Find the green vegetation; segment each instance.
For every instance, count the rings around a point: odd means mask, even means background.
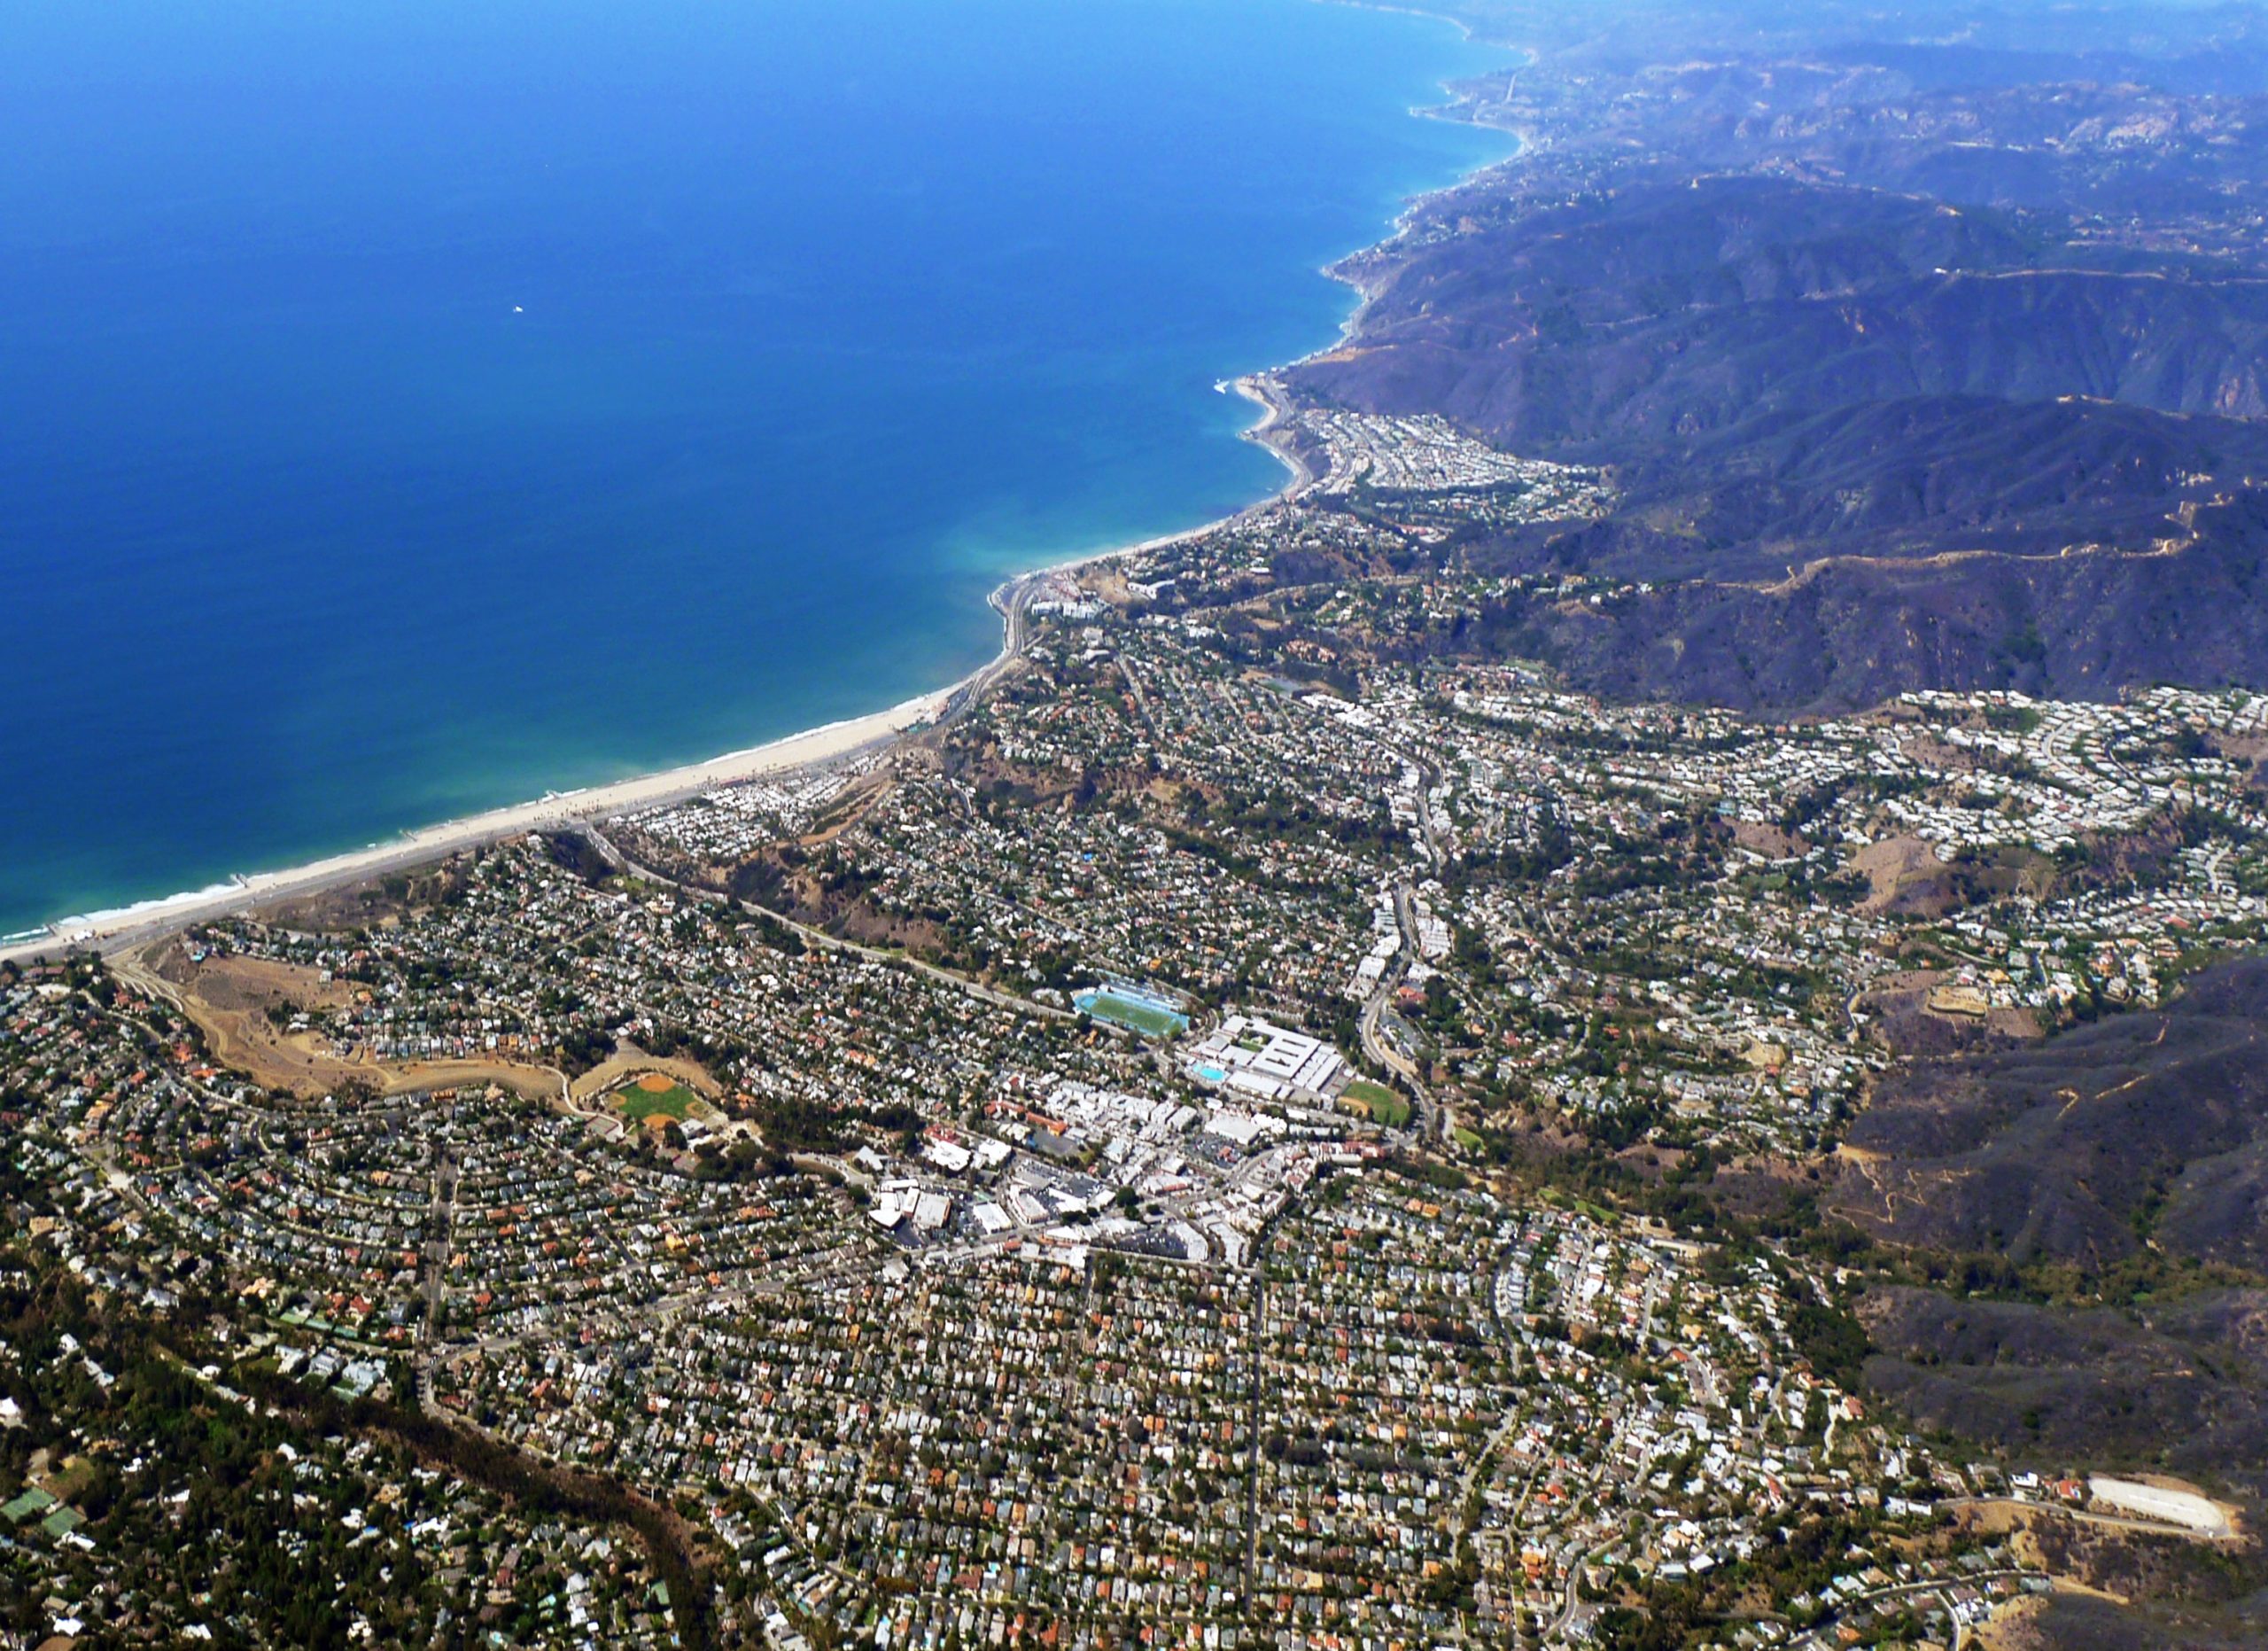
[[[1361,1104],[1372,1120],[1387,1128],[1400,1128],[1407,1123],[1411,1114],[1410,1103],[1386,1086],[1368,1079],[1357,1079],[1348,1083],[1344,1093],[1347,1098]]]
[[[1093,1018],[1130,1030],[1152,1039],[1172,1036],[1188,1026],[1185,1016],[1104,990],[1090,993],[1082,993],[1076,1001],[1080,1009]]]
[[[634,1084],[615,1093],[613,1099],[617,1110],[632,1124],[640,1125],[654,1116],[664,1116],[680,1122],[688,1117],[698,1103],[698,1097],[681,1085],[672,1084],[665,1089],[655,1090]]]

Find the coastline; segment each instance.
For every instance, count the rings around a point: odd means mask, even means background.
[[[1355,260],[1393,245],[1425,203],[1517,158],[1525,143],[1511,133],[1515,153],[1475,167],[1454,182],[1409,198],[1381,239],[1324,266],[1320,273],[1353,289],[1357,300],[1332,341],[1292,361],[1222,382],[1260,409],[1260,417],[1239,435],[1271,453],[1288,472],[1285,486],[1262,500],[1190,528],[1074,556],[1014,575],[994,589],[988,601],[1003,616],[1003,645],[992,660],[951,683],[878,712],[821,725],[745,749],[620,781],[501,806],[407,831],[394,838],[282,868],[236,876],[226,883],[54,920],[36,931],[0,938],[0,963],[27,963],[138,946],[192,924],[428,865],[473,848],[529,834],[683,801],[716,789],[774,775],[828,767],[886,748],[912,732],[956,714],[1020,658],[1025,643],[1023,605],[1040,583],[1054,576],[1185,542],[1294,499],[1321,479],[1281,432],[1293,409],[1275,374],[1354,341],[1371,296],[1345,267]],[[1441,118],[1467,101],[1446,81],[1450,103],[1410,113]],[[1459,21],[1415,7],[1363,5],[1454,23]]]
[[[433,863],[462,852],[528,834],[688,800],[708,791],[765,777],[825,767],[883,749],[967,704],[1020,657],[1025,642],[1023,605],[1042,582],[1054,576],[1184,542],[1297,497],[1317,480],[1312,470],[1285,444],[1269,440],[1291,410],[1269,375],[1258,372],[1228,382],[1229,387],[1262,409],[1260,419],[1239,435],[1274,454],[1290,474],[1285,486],[1263,500],[1187,529],[1079,555],[1014,575],[994,589],[988,600],[1003,619],[1003,644],[994,658],[959,680],[876,713],[831,722],[745,749],[610,783],[506,806],[411,830],[394,839],[276,870],[237,876],[228,883],[54,921],[35,934],[0,940],[0,962],[27,963],[93,951],[105,954],[153,940],[198,923],[238,915],[270,902],[322,892]]]
[[[883,744],[937,715],[944,705],[983,674],[867,716],[836,721],[742,751],[612,783],[490,810],[408,832],[399,838],[284,869],[237,876],[230,883],[108,910],[56,921],[43,936],[0,946],[0,962],[24,962],[74,951],[115,950],[161,936],[189,924],[234,914],[276,899],[309,894],[432,863],[456,853],[535,831],[680,801],[718,787],[836,762]]]

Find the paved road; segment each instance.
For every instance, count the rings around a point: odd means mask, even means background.
[[[601,788],[594,794],[568,793],[460,822],[440,823],[393,848],[366,851],[277,874],[255,887],[241,886],[153,913],[149,919],[82,939],[51,933],[0,946],[0,961],[27,962],[97,951],[105,956],[176,932],[190,924],[236,915],[256,907],[366,884],[530,832],[565,829],[633,808],[645,809],[686,800],[737,782],[713,770],[730,758],[641,781],[634,802],[613,798],[623,787]],[[1041,580],[1037,574],[1019,577],[994,594],[991,604],[1004,616],[1001,654],[955,689],[935,725],[942,727],[965,714],[1019,661],[1029,640],[1029,604]],[[905,736],[889,732],[862,745],[812,760],[804,767],[832,767],[891,746]],[[763,772],[766,779],[796,772],[796,764]]]
[[[818,948],[906,970],[994,1006],[1044,1018],[1073,1021],[1076,1014],[993,987],[900,952],[857,943],[810,926],[774,909],[746,901],[748,908],[795,932],[805,944]],[[596,823],[586,823],[579,829],[611,864],[645,879],[675,890],[685,896],[710,904],[723,904],[726,897],[714,890],[686,883],[633,858],[606,837]]]
[[[438,1145],[428,1215],[427,1269],[424,1288],[426,1312],[418,1339],[422,1348],[439,1334],[447,1268],[453,1250],[454,1213],[460,1165],[446,1141]]]
[[[2234,1534],[2225,1523],[2218,1531],[2208,1531],[2174,1523],[2103,1513],[2057,1502],[2038,1501],[2009,1497],[1951,1498],[1938,1505],[1946,1507],[2008,1507],[2067,1518],[2075,1522],[2138,1533],[2176,1536],[2199,1541],[2225,1541]]]
[[[1401,968],[1387,972],[1364,1004],[1357,1024],[1362,1044],[1369,1057],[1401,1079],[1412,1094],[1418,1135],[1436,1139],[1447,1132],[1446,1116],[1424,1083],[1417,1063],[1396,1047],[1381,1025],[1388,1001],[1406,976],[1409,962],[1420,957],[1413,906],[1414,892],[1406,879],[1396,884],[1393,895],[1402,947],[1396,957],[1406,960]]]
[[[1949,1613],[1953,1609],[1950,1590],[1966,1585],[1971,1585],[2030,1574],[2016,1568],[2006,1567],[1952,1577],[1937,1577],[1907,1584],[1898,1584],[1855,1595],[1837,1608],[1791,1644],[1798,1646],[1824,1646],[1837,1643],[1828,1632],[1855,1607],[1902,1598],[1918,1598],[1934,1593],[1941,1596],[1940,1602]],[[1962,1633],[1956,1632],[1955,1645],[1961,1643]]]
[[[1389,999],[1406,976],[1409,964],[1422,958],[1414,907],[1416,894],[1415,879],[1403,873],[1394,880],[1392,899],[1402,946],[1396,957],[1405,960],[1402,968],[1389,970],[1364,1004],[1357,1024],[1363,1049],[1371,1060],[1400,1078],[1411,1092],[1419,1137],[1436,1140],[1447,1134],[1450,1120],[1424,1085],[1417,1063],[1394,1047],[1380,1025]],[[1441,778],[1438,768],[1390,742],[1379,741],[1379,746],[1415,768],[1418,775],[1418,821],[1426,874],[1436,876],[1445,862],[1434,827],[1429,795]]]

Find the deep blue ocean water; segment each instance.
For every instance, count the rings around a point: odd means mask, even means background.
[[[1280,485],[1274,460],[1235,437],[1254,410],[1213,384],[1326,344],[1352,302],[1317,267],[1381,235],[1402,199],[1508,152],[1507,139],[1409,114],[1449,78],[1503,62],[1437,22],[1293,0],[10,0],[0,23],[0,629],[9,685],[0,702],[0,931],[293,862],[466,812],[703,757],[893,703],[961,674],[998,645],[983,594],[1008,571],[1208,520]]]

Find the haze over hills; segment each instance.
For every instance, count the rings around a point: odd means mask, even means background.
[[[2251,493],[2268,473],[2257,417],[2268,406],[2268,270],[2257,238],[2268,139],[2256,19],[2241,12],[2087,12],[2068,51],[1988,46],[1974,20],[1938,43],[1854,12],[1762,28],[1723,12],[1612,27],[1574,41],[1565,17],[1474,7],[1477,21],[1553,41],[1535,65],[1467,88],[1468,113],[1518,128],[1531,147],[1519,164],[1426,204],[1396,240],[1341,266],[1367,298],[1356,338],[1285,375],[1293,396],[1381,415],[1437,411],[1484,440],[1538,457],[1608,467],[1621,497],[1604,520],[1473,547],[1477,565],[1627,578],[1655,588],[1605,614],[1571,615],[1533,599],[1500,616],[1503,632],[1601,689],[1757,706],[1860,706],[1911,687],[1983,685],[2101,693],[2138,682],[2254,681],[2268,660],[2256,586],[2264,541]]]

